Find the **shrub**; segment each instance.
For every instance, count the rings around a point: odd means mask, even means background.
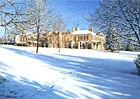
[[[39,44],[39,48],[40,47],[44,46],[41,44],[43,43]]]
[[[18,43],[17,46],[20,46],[20,43]]]
[[[27,43],[25,43],[22,45],[27,47]]]

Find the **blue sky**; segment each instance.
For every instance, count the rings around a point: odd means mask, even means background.
[[[98,7],[99,6],[98,3],[99,0],[53,0],[54,2],[53,1],[52,6],[54,10],[55,11],[60,11],[60,13],[64,18],[65,16],[65,23],[67,24],[66,29],[70,29],[68,30],[72,31],[72,27],[76,27],[77,25],[78,23],[79,25],[80,30],[88,30],[90,26],[90,23],[89,22],[85,20],[83,16],[88,17],[90,11],[90,13],[93,13],[94,12],[94,8]],[[0,26],[0,38],[3,34],[4,36],[4,28],[1,28]],[[93,26],[93,32],[97,32],[99,30],[96,30]]]
[[[79,28],[82,30],[86,30],[90,27],[89,24],[90,24],[89,22],[85,20],[83,16],[87,17],[89,16],[89,12],[92,13],[94,12],[94,8],[97,7],[98,7],[98,0],[54,0],[53,6],[56,6],[54,7],[58,9],[56,10],[60,10],[60,14],[64,16],[62,17],[66,17],[65,21],[67,25],[66,28],[70,30],[71,31],[72,31],[72,27],[76,27],[77,25],[78,24],[79,24]],[[95,32],[96,32],[95,28],[94,31]]]

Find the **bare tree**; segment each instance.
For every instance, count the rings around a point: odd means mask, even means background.
[[[115,30],[119,33],[122,38],[127,38],[129,34],[130,35],[134,37],[130,39],[136,43],[139,47],[140,45],[140,11],[140,1],[138,0],[103,0],[99,2],[99,7],[95,9],[95,11],[92,15],[90,12],[90,17],[86,19],[90,22],[91,22],[91,25],[96,26],[105,33],[107,33],[107,29],[109,26],[110,22],[113,22],[114,24]]]
[[[5,27],[5,35],[4,33],[5,37],[5,40],[7,40],[8,32],[11,36],[12,33],[12,35],[16,34],[20,34],[21,33],[21,29],[23,26],[25,21],[26,23],[27,21],[28,20],[24,20],[23,16],[27,15],[25,12],[24,5],[25,7],[25,3],[23,1],[13,0],[1,0],[0,3],[0,21],[1,19],[0,24],[0,26]]]
[[[54,27],[58,33],[58,37],[59,47],[59,53],[60,51],[61,45],[60,41],[61,43],[61,37],[60,33],[63,31],[66,26],[65,22],[64,21],[65,18],[62,18],[61,14],[60,16],[59,14],[56,18],[55,22]]]
[[[52,27],[53,22],[54,18],[53,10],[49,8],[51,7],[50,6],[51,2],[50,4],[49,0],[27,0],[27,4],[26,9],[27,7],[26,11],[28,15],[27,16],[28,19],[30,20],[27,24],[30,28],[31,29],[36,31],[37,33],[37,48],[36,53],[38,53],[39,43],[40,38],[40,34],[45,32],[46,29],[51,29]]]

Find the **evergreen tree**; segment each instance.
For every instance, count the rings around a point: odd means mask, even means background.
[[[111,23],[108,29],[106,39],[106,43],[105,44],[106,50],[111,50],[111,52],[112,52],[116,50],[120,50],[119,38],[117,33],[116,32],[114,26],[113,28],[113,23]]]
[[[124,50],[129,51],[133,51],[132,42],[130,35],[127,40],[126,49]]]
[[[132,34],[127,34],[132,36],[132,41],[135,42],[135,46],[139,46],[140,48],[140,0],[99,0],[99,7],[95,8],[94,12],[89,14],[90,17],[86,19],[91,23],[91,26],[96,26],[98,29],[107,33],[108,29],[107,29],[110,24],[110,21],[114,22],[113,23],[113,25],[116,29],[117,33],[119,33],[121,38],[125,38],[127,39],[128,35],[127,37],[126,33],[130,33]]]

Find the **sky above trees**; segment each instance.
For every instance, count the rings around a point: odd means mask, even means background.
[[[55,11],[58,10],[59,10],[61,15],[66,18],[65,21],[67,25],[66,28],[70,30],[71,31],[72,31],[72,27],[76,27],[77,25],[78,24],[79,24],[79,28],[82,30],[88,29],[90,26],[89,27],[89,22],[86,21],[88,20],[85,20],[83,16],[88,17],[89,13],[89,12],[93,13],[95,7],[98,7],[98,0],[54,0],[53,6]]]
[[[79,28],[82,30],[86,30],[90,27],[90,23],[89,22],[85,20],[83,16],[88,17],[90,11],[90,13],[93,13],[95,7],[98,7],[98,0],[53,0],[52,5],[51,3],[51,7],[55,10],[53,11],[57,12],[62,15],[63,18],[65,18],[65,23],[68,25],[66,26],[67,30],[68,30],[72,31],[72,27],[76,27],[77,25],[78,24],[79,24]],[[0,37],[4,35],[4,28],[0,27]],[[99,30],[96,31],[94,27],[93,31],[96,32]]]

